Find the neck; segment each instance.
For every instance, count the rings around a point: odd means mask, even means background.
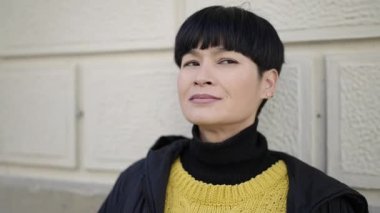
[[[249,121],[242,123],[231,124],[214,126],[206,125],[199,125],[198,124],[200,137],[203,142],[219,143],[224,141],[229,138],[235,135],[252,124],[255,120],[249,120]]]
[[[192,130],[193,138],[189,145],[181,154],[181,161],[186,171],[188,171],[195,179],[214,184],[234,184],[241,183],[255,176],[263,171],[274,163],[277,160],[268,153],[266,138],[257,132],[258,119],[255,122],[235,135],[219,143],[212,143],[206,142],[200,138],[199,126],[194,125]]]

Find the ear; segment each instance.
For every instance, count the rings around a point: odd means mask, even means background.
[[[275,69],[271,69],[266,71],[262,74],[261,85],[261,98],[264,99],[268,99],[272,97],[273,97],[274,94],[276,89],[276,85],[279,77],[278,71]]]

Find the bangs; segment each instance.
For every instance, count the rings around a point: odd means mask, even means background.
[[[243,54],[248,51],[242,47],[247,47],[247,43],[244,39],[241,34],[243,34],[242,29],[241,17],[237,17],[238,14],[232,13],[230,11],[226,11],[224,7],[223,10],[217,8],[213,13],[201,14],[197,17],[187,20],[177,34],[175,46],[175,61],[178,66],[180,66],[182,57],[193,49],[199,48],[202,49],[206,49],[212,47],[222,47],[227,50],[240,52]]]
[[[234,23],[229,19],[225,16],[221,16],[217,14],[207,14],[201,17],[196,23],[187,29],[184,29],[182,38],[178,44],[179,46],[189,50],[196,48],[205,49],[211,47],[223,46],[225,48],[230,50],[235,46],[231,40],[235,40],[233,39],[236,38],[236,32],[234,32]]]

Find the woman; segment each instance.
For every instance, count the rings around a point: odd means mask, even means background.
[[[121,174],[113,189],[99,211],[102,212],[271,212],[369,212],[365,198],[357,192],[291,156],[278,152],[268,151],[265,137],[257,131],[258,116],[267,99],[273,96],[284,59],[284,50],[283,45],[271,24],[264,19],[248,11],[239,8],[214,6],[203,9],[190,16],[182,25],[176,37],[175,48],[175,61],[180,70],[178,76],[178,91],[181,108],[186,119],[194,124],[192,132],[194,138],[188,139],[178,136],[161,137],[151,149],[145,159],[138,161]]]

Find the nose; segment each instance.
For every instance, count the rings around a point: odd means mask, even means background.
[[[194,83],[194,85],[204,86],[205,85],[212,85],[213,84],[212,81],[206,80],[195,80]]]
[[[206,63],[204,63],[200,65],[199,70],[198,68],[193,84],[199,86],[213,85],[214,83],[213,77],[212,74],[212,66],[211,66]]]

